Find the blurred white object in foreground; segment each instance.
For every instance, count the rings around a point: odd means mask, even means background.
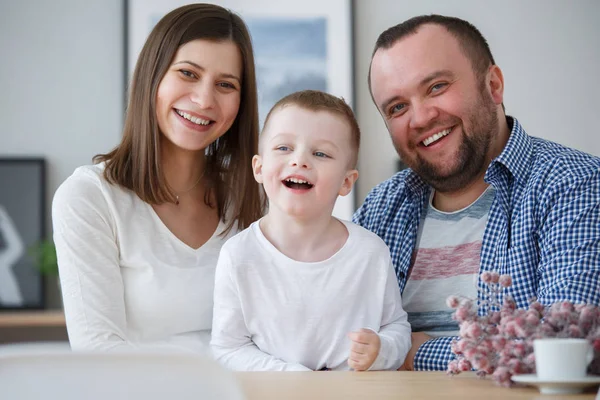
[[[66,400],[121,400],[140,399],[144,400],[173,399],[183,400],[194,399],[242,400],[244,396],[233,374],[223,368],[207,356],[173,353],[132,352],[120,353],[81,353],[50,346],[0,346],[0,398],[26,400],[48,398]]]

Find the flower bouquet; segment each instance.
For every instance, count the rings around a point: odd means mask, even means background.
[[[511,377],[515,374],[535,373],[535,359],[533,349],[533,340],[541,338],[586,338],[594,347],[594,358],[589,367],[590,373],[600,374],[600,307],[592,305],[559,302],[546,307],[535,300],[531,302],[528,309],[518,309],[515,302],[509,294],[502,295],[502,291],[513,284],[510,275],[500,275],[496,272],[484,272],[481,276],[485,292],[483,297],[488,304],[488,315],[479,316],[472,300],[450,296],[447,301],[448,306],[456,310],[452,316],[460,324],[459,340],[452,342],[452,350],[458,357],[449,363],[447,373],[453,375],[465,371],[476,370],[478,376],[483,377],[490,374],[495,382],[503,386],[512,386]]]

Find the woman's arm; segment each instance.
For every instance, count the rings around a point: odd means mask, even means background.
[[[128,339],[126,335],[127,320],[125,310],[123,283],[119,263],[119,252],[114,223],[100,182],[82,175],[74,175],[62,184],[55,194],[52,206],[52,215],[54,234],[65,313],[70,343],[74,350],[106,350],[117,349],[127,345]]]

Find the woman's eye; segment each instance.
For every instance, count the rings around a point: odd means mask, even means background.
[[[179,71],[179,72],[186,77],[191,78],[196,78],[196,75],[192,72],[188,70],[183,70],[183,69]]]
[[[329,156],[325,153],[318,151],[313,154],[317,157],[329,158]]]
[[[218,84],[218,85],[224,88],[230,89],[234,89],[236,88],[235,85],[232,84],[228,82],[222,82]]]

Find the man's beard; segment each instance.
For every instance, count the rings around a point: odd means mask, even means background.
[[[416,158],[412,160],[408,157],[401,157],[404,162],[428,184],[440,192],[452,192],[463,188],[476,179],[478,175],[482,174],[487,167],[489,149],[493,138],[497,136],[499,131],[498,124],[498,113],[495,104],[488,92],[483,91],[480,96],[479,105],[475,107],[468,120],[470,128],[468,135],[463,124],[461,132],[462,138],[457,156],[457,161],[454,168],[443,174],[436,165],[429,162],[417,154]],[[460,119],[456,119],[456,123],[460,123]],[[438,126],[438,122],[433,122]]]

